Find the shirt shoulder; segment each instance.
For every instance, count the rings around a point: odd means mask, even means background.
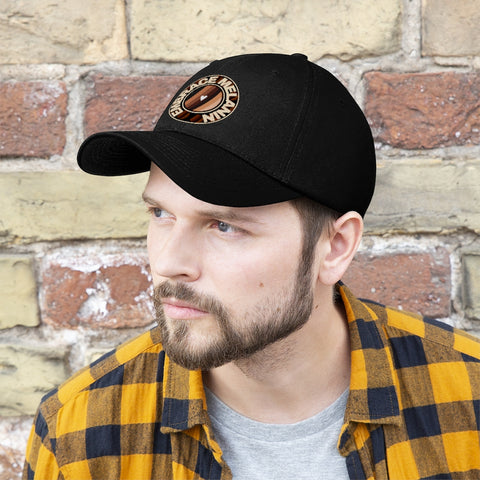
[[[163,380],[163,368],[165,357],[157,329],[154,328],[137,336],[104,355],[91,364],[80,370],[58,387],[45,396],[40,403],[39,410],[47,422],[49,418],[57,415],[60,410],[69,409],[69,405],[75,405],[76,411],[81,410],[81,405],[88,403],[92,404],[96,397],[103,396],[118,397],[122,396],[121,385],[133,385],[156,384]],[[57,435],[60,433],[57,425]],[[97,403],[101,403],[99,397]]]
[[[391,344],[398,349],[402,347],[412,351],[414,344],[420,344],[430,352],[437,351],[439,355],[438,362],[459,361],[480,362],[480,338],[474,336],[445,322],[409,312],[405,312],[391,307],[387,307],[365,300],[365,305],[374,312],[386,332]],[[431,356],[432,361],[435,356]]]
[[[346,418],[339,444],[342,454],[346,455],[351,474],[358,476],[359,472],[370,478],[387,476],[387,470],[393,478],[479,478],[478,451],[471,445],[478,445],[480,386],[480,340],[445,323],[357,298],[345,286],[340,285],[339,290],[344,301],[351,334],[352,354],[351,387],[346,410]]]

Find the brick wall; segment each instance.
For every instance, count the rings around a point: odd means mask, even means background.
[[[20,2],[5,0],[0,4],[0,337],[0,479],[18,479],[32,416],[41,396],[81,366],[151,324],[150,280],[145,249],[146,214],[139,197],[146,175],[112,179],[91,177],[78,171],[74,156],[83,137],[101,129],[150,129],[172,95],[188,76],[215,57],[248,52],[304,52],[340,77],[365,109],[375,135],[378,152],[378,185],[366,223],[366,234],[360,252],[344,280],[360,295],[443,319],[479,335],[480,331],[480,31],[480,13],[476,0],[307,0],[300,2],[281,0],[220,2],[216,0],[197,2],[125,0],[83,0],[79,9],[77,0]]]

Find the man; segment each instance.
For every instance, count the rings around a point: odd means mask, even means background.
[[[243,55],[216,61],[193,76],[177,93],[152,132],[106,132],[90,136],[79,149],[79,167],[92,174],[121,175],[151,170],[143,196],[151,217],[148,235],[148,250],[154,286],[158,326],[89,366],[42,400],[28,446],[24,478],[51,479],[321,479],[480,479],[480,345],[476,339],[442,324],[356,298],[340,281],[360,243],[365,213],[373,193],[375,178],[375,153],[370,129],[358,105],[338,80],[302,55]]]

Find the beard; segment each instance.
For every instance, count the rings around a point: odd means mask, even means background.
[[[187,369],[194,370],[209,370],[234,361],[247,358],[298,330],[309,320],[313,307],[313,291],[311,271],[311,259],[303,258],[294,277],[290,279],[286,288],[264,299],[249,310],[242,313],[240,320],[215,297],[197,293],[188,284],[165,281],[157,286],[154,293],[154,304],[164,350],[171,360]],[[188,302],[197,309],[210,313],[215,325],[215,332],[200,342],[193,342],[191,336],[197,320],[180,320],[170,321],[165,315],[161,299],[169,297]]]

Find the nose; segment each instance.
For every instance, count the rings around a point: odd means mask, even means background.
[[[156,284],[163,279],[176,280],[186,282],[192,282],[198,279],[201,273],[200,264],[201,257],[200,252],[199,241],[192,232],[177,223],[169,228],[159,228],[151,224],[148,231],[147,240],[147,245],[150,263],[154,284]]]

